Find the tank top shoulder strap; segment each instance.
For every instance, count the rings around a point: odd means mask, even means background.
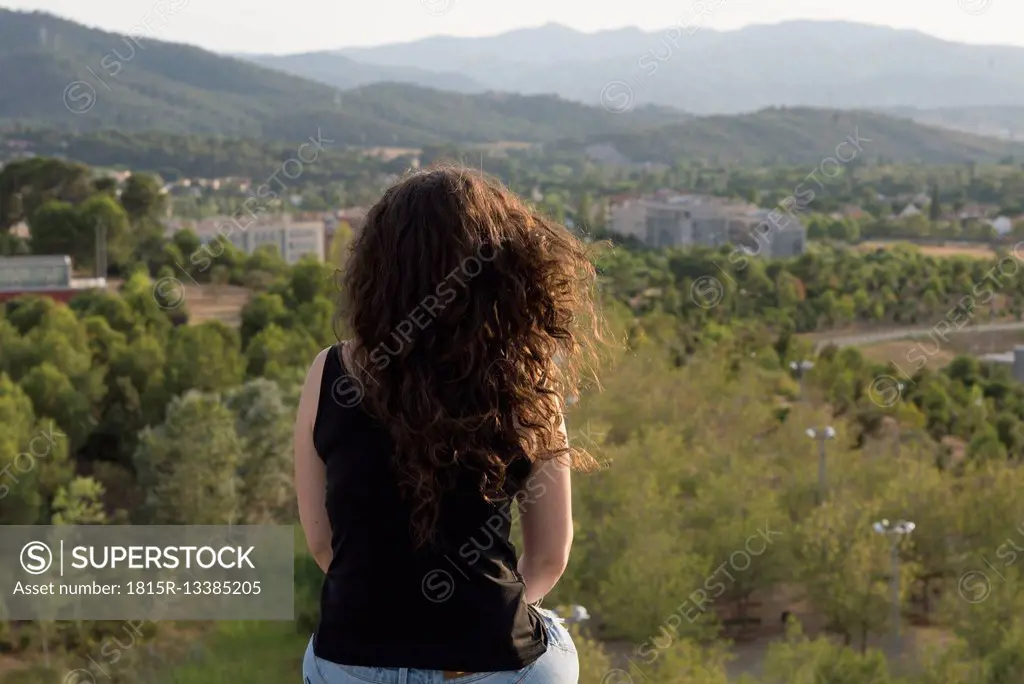
[[[339,342],[331,346],[327,352],[323,369],[320,391],[321,403],[325,399],[329,400],[333,392],[332,388],[345,373],[341,358],[343,343]]]
[[[321,379],[316,417],[314,424],[314,442],[323,431],[324,425],[329,425],[335,421],[340,407],[338,394],[343,391],[345,372],[341,357],[343,343],[337,343],[330,347],[326,354]]]

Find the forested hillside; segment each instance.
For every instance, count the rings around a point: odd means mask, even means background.
[[[194,142],[201,147],[217,146],[224,137],[298,142],[321,130],[339,146],[418,146],[456,142],[460,144],[506,141],[557,143],[572,150],[606,142],[635,162],[674,162],[681,158],[750,163],[816,163],[856,128],[876,142],[871,154],[893,162],[950,163],[971,160],[980,162],[1023,156],[1024,145],[929,127],[873,113],[809,109],[773,109],[737,116],[692,117],[680,111],[663,107],[632,107],[637,88],[631,91],[625,111],[584,105],[551,95],[525,95],[497,92],[470,94],[441,91],[404,83],[376,83],[344,91],[241,60],[178,44],[116,36],[42,13],[27,14],[0,9],[0,68],[6,76],[0,107],[0,126],[52,127],[66,134],[116,130],[119,135],[143,133],[147,136],[193,135],[216,139]],[[109,163],[110,153],[78,157],[90,163]],[[117,146],[116,137],[104,131],[95,143]],[[181,142],[165,137],[164,148],[174,150]],[[134,148],[136,141],[122,139],[120,146]]]
[[[686,122],[644,131],[591,137],[588,142],[606,142],[634,161],[648,160],[669,163],[681,158],[693,158],[755,165],[788,163],[817,164],[834,153],[834,148],[856,132],[871,143],[863,146],[872,160],[895,163],[942,164],[995,161],[1003,159],[1024,159],[1024,144],[951,131],[871,112],[800,108],[771,108],[754,113],[734,116],[696,117]]]
[[[0,9],[0,73],[4,73],[4,96],[0,101],[0,124],[22,123],[74,131],[116,130],[228,136],[256,136],[272,140],[301,141],[321,127],[343,145],[417,145],[457,139],[464,142],[511,140],[540,141],[622,131],[680,119],[674,110],[656,109],[620,117],[600,109],[550,96],[529,96],[494,94],[467,95],[396,83],[369,85],[347,91],[185,45],[124,37],[92,29],[46,14],[29,14]]]
[[[635,133],[598,134],[613,115],[597,110],[584,111],[594,122],[581,128],[569,122],[581,120],[561,107],[572,106],[547,98],[490,95],[472,96],[480,100],[452,100],[448,94],[390,83],[345,95],[352,98],[364,97],[368,107],[400,116],[396,99],[414,93],[418,99],[417,106],[399,117],[410,126],[429,127],[430,133],[411,132],[405,137],[362,135],[357,128],[332,128],[338,120],[310,118],[301,138],[280,142],[260,136],[243,137],[107,130],[76,134],[33,126],[12,126],[3,137],[29,141],[38,155],[60,155],[95,166],[123,166],[162,173],[173,179],[182,175],[208,177],[231,175],[258,176],[295,154],[297,145],[319,135],[329,142],[317,164],[307,166],[308,180],[345,179],[363,162],[358,159],[360,149],[388,146],[411,149],[403,158],[417,156],[417,150],[433,148],[426,164],[443,150],[453,158],[462,153],[473,159],[472,144],[505,140],[542,140],[545,157],[526,164],[560,162],[559,156],[572,163],[592,155],[595,146],[610,146],[634,162],[735,167],[757,165],[814,167],[836,154],[835,149],[849,138],[861,146],[860,152],[849,144],[839,154],[857,154],[858,163],[953,165],[1006,162],[1024,159],[1024,144],[933,128],[906,120],[869,113],[820,110],[769,110],[737,117],[692,118],[681,124],[662,126],[666,114],[655,110],[619,115],[634,117]],[[464,117],[487,122],[476,125],[478,137],[459,137],[458,130]],[[408,167],[397,164],[387,170],[398,173]],[[558,137],[593,132],[584,138]],[[477,106],[486,101],[486,110]]]

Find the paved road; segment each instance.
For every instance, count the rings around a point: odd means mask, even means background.
[[[815,343],[818,350],[830,343],[839,347],[854,346],[861,346],[888,341],[926,337],[935,330],[934,326],[929,328],[904,328],[881,332],[857,334],[842,334],[821,338]],[[948,331],[938,330],[944,335],[960,334],[958,335],[1008,331],[1024,331],[1024,321],[966,325],[960,329],[952,328]]]

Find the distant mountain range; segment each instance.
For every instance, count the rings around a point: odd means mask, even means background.
[[[344,90],[382,82],[407,83],[438,90],[462,93],[482,93],[489,90],[476,80],[458,72],[437,72],[410,66],[393,66],[361,63],[337,53],[323,52],[313,52],[283,56],[259,55],[240,55],[239,57],[276,70],[316,81]]]
[[[678,27],[650,33],[632,28],[586,34],[555,24],[484,38],[434,37],[409,43],[343,50],[337,54],[368,64],[392,66],[428,66],[434,70],[461,73],[489,89],[525,93],[555,93],[568,98],[598,105],[603,87],[618,80],[633,88],[636,103],[672,106],[697,114],[743,113],[773,106],[805,106],[847,109],[871,109],[912,106],[925,109],[1001,105],[1024,106],[1024,47],[955,44],[914,31],[845,22],[794,21],[773,25],[752,26],[730,32]]]
[[[571,65],[584,63],[596,78],[600,65],[650,41],[651,35],[632,29],[589,35],[554,25],[479,39],[435,38],[402,46],[278,57],[231,57],[180,44],[121,37],[43,13],[0,11],[0,129],[15,125],[73,132],[117,131],[103,137],[107,157],[116,134],[155,133],[301,142],[319,130],[336,145],[412,147],[443,143],[528,142],[580,150],[603,149],[605,154],[632,162],[671,161],[684,157],[768,163],[817,163],[858,125],[866,137],[885,141],[869,154],[894,161],[939,163],[994,160],[1013,155],[1024,158],[1022,145],[921,126],[904,119],[931,116],[934,123],[956,121],[962,129],[970,113],[954,108],[923,114],[894,109],[895,118],[873,113],[802,108],[768,109],[741,116],[694,116],[679,109],[646,103],[655,85],[696,67],[693,57],[675,56],[646,80],[650,87],[634,85],[628,111],[589,105],[555,94],[539,94],[545,86],[520,87],[533,94],[452,92],[494,87],[494,80],[514,81],[517,72],[584,83]],[[717,74],[732,63],[734,81],[754,86],[760,74],[767,80],[747,95],[749,103],[772,97],[768,83],[786,82],[813,92],[811,76],[797,74],[784,56],[799,53],[797,46],[771,56],[777,29],[807,49],[838,54],[878,33],[948,46],[917,34],[863,26],[801,23],[722,34],[699,31],[678,44],[727,42],[738,51],[727,58],[720,45],[700,59],[722,58]],[[717,87],[706,77],[691,90],[725,101],[736,95],[728,81]],[[867,72],[883,69],[876,51],[859,61],[846,60],[845,69]],[[1011,125],[1021,108],[988,108],[992,125]],[[806,71],[818,74],[824,70],[817,58],[806,60]],[[1005,89],[1006,95],[1024,88],[1024,80]],[[828,44],[829,31],[845,37]],[[748,40],[745,49],[734,40],[742,34]],[[911,69],[915,60],[906,59],[901,68]],[[1005,50],[951,46],[968,50]],[[383,63],[409,59],[413,64]],[[746,72],[740,63],[757,65]]]
[[[630,28],[586,34],[555,23],[484,38],[434,37],[407,43],[287,56],[251,58],[265,65],[341,87],[350,81],[392,80],[466,93],[496,90],[529,94],[551,93],[583,103],[613,105],[612,92],[628,92],[634,105],[653,104],[675,107],[697,114],[745,113],[773,106],[804,106],[843,109],[872,109],[960,131],[1024,140],[1024,47],[960,45],[915,32],[853,23],[799,21],[724,32],[680,27],[653,32]]]
[[[981,135],[1020,141],[1024,139],[1024,106],[979,106],[977,107],[954,107],[934,109],[922,109],[914,107],[887,108],[879,111],[894,116],[911,119],[918,122],[958,131]]]

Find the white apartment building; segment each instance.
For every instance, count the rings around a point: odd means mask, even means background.
[[[647,215],[646,200],[640,199],[628,199],[612,205],[609,212],[610,227],[614,232],[624,236],[631,236],[646,241],[647,236],[646,219]]]
[[[294,221],[288,216],[264,216],[255,221],[247,215],[237,217],[224,216],[192,222],[167,222],[167,236],[185,228],[191,228],[205,245],[221,236],[246,253],[251,255],[259,246],[274,245],[288,264],[294,264],[306,255],[313,254],[320,262],[325,260],[325,226],[323,221]]]
[[[612,207],[610,214],[612,231],[623,235],[636,237],[652,247],[676,247],[696,245],[714,247],[732,244],[745,247],[753,253],[773,257],[787,257],[803,254],[806,242],[806,228],[797,217],[780,211],[774,212],[748,204],[711,196],[693,195],[682,195],[659,199],[640,198],[623,201]]]

